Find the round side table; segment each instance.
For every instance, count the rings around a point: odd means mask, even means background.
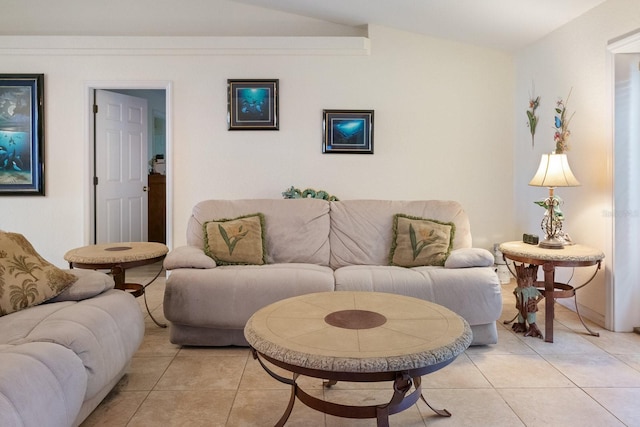
[[[544,338],[546,342],[553,342],[554,299],[560,298],[576,297],[576,291],[590,283],[601,267],[601,262],[604,258],[604,253],[597,249],[582,245],[568,245],[561,249],[548,249],[518,241],[502,243],[499,247],[505,260],[509,259],[516,262],[525,263],[535,267],[542,266],[544,273],[544,282],[535,281],[534,285],[545,298],[545,334]],[[594,273],[587,281],[578,286],[555,282],[555,267],[587,267],[596,266]],[[599,336],[598,332],[593,332],[585,323],[578,309],[578,305],[576,300],[576,312],[581,322],[590,334],[594,336]],[[519,278],[517,274],[513,275]]]
[[[165,323],[161,325],[152,315],[146,302],[145,287],[152,283],[158,276],[145,285],[134,283],[126,283],[125,273],[126,269],[155,263],[163,260],[169,250],[166,245],[154,242],[119,242],[85,246],[69,250],[64,256],[65,261],[69,262],[70,268],[93,269],[109,269],[114,279],[116,288],[129,292],[135,297],[144,295],[147,311],[152,320],[160,327],[166,327]]]

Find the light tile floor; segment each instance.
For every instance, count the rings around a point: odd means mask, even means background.
[[[503,315],[498,325],[499,342],[495,345],[470,348],[448,367],[423,378],[423,393],[435,407],[447,408],[453,415],[450,419],[438,417],[422,402],[403,412],[390,417],[391,426],[508,426],[550,427],[561,426],[640,426],[640,335],[631,333],[612,333],[594,325],[592,329],[600,332],[600,338],[588,335],[573,312],[556,303],[554,344],[513,333],[502,321],[515,315],[513,288],[511,284],[503,286]],[[125,426],[274,426],[287,404],[290,392],[287,387],[268,376],[245,348],[190,348],[174,345],[169,342],[167,329],[159,328],[150,320],[141,297],[137,299],[145,316],[146,328],[144,341],[133,359],[129,372],[81,426]],[[369,405],[390,399],[389,383],[339,383],[331,389],[323,389],[320,379],[302,378],[301,385],[315,395],[336,402]],[[297,402],[286,426],[376,426],[375,420],[349,420],[321,414]],[[147,290],[147,301],[155,318],[163,322],[162,305],[165,278],[163,273]],[[128,281],[145,283],[162,267],[158,264],[126,271]],[[538,316],[540,327],[544,332],[543,311]]]

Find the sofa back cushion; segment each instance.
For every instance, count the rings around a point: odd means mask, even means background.
[[[393,236],[393,225],[394,215],[400,214],[445,222],[453,222],[455,226],[455,233],[452,249],[471,247],[472,242],[468,217],[459,202],[438,200],[422,201],[355,200],[331,201],[331,231],[329,237],[331,248],[331,256],[330,265],[333,269],[350,265],[389,265],[389,258]]]
[[[204,248],[204,234],[203,225],[208,221],[235,218],[246,215],[259,213],[264,214],[266,258],[268,264],[279,263],[307,263],[328,266],[330,254],[329,243],[329,201],[317,199],[248,199],[246,200],[208,200],[198,203],[193,209],[187,228],[187,245]]]

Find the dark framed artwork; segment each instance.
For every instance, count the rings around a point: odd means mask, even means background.
[[[323,110],[323,153],[344,153],[373,154],[373,140],[374,110]]]
[[[279,88],[279,79],[271,79],[234,80],[230,79],[227,81],[228,91],[228,111],[227,118],[229,130],[279,130],[278,106]]]
[[[44,74],[0,74],[0,195],[44,195]]]

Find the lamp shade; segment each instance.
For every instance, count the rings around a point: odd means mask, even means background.
[[[579,186],[580,184],[573,174],[569,166],[566,154],[543,154],[540,163],[539,167],[535,175],[529,183],[530,186],[553,187],[560,187]]]

